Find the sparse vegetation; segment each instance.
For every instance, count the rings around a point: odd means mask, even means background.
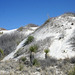
[[[63,59],[63,62],[61,63],[66,64],[70,62],[70,59],[68,58]]]
[[[32,75],[36,74],[35,75],[39,74],[40,75],[45,75],[43,74],[48,75],[75,75],[75,67],[73,67],[75,63],[75,57],[74,57],[70,59],[68,58],[72,56],[70,55],[69,57],[70,52],[73,51],[71,52],[75,51],[75,37],[72,37],[75,36],[75,34],[70,37],[71,38],[66,39],[67,35],[64,36],[65,33],[63,33],[64,30],[67,34],[67,26],[63,29],[61,28],[63,28],[62,26],[64,25],[68,25],[68,29],[69,27],[70,26],[75,24],[69,24],[73,22],[70,22],[70,18],[71,19],[73,18],[68,16],[69,17],[63,18],[62,16],[60,17],[49,19],[47,20],[45,26],[41,26],[41,28],[39,27],[36,31],[31,34],[27,35],[24,35],[25,37],[23,41],[21,39],[20,41],[21,37],[21,36],[17,34],[13,33],[15,34],[3,34],[0,38],[0,55],[2,55],[2,56],[6,53],[7,55],[13,51],[14,49],[15,51],[14,47],[15,48],[18,50],[14,55],[15,59],[14,57],[13,60],[11,55],[11,59],[3,62],[2,60],[0,63],[0,70],[4,72],[4,71],[7,72],[13,71],[15,75],[19,74],[20,75],[24,74],[25,75]],[[56,54],[55,56],[55,52],[54,53],[54,55],[52,51],[50,56],[49,58],[48,54],[50,50],[48,48],[55,50],[54,51],[61,51]],[[70,47],[71,47],[73,48],[69,52],[69,48],[68,50],[64,50]],[[34,30],[30,28],[28,28],[32,26],[29,26],[25,31],[28,30]],[[50,32],[52,33],[48,36],[44,36],[46,37],[42,36],[43,35],[49,35],[46,33],[50,33]],[[59,46],[59,50],[58,48],[57,50],[55,48],[53,49],[53,47],[55,46],[55,44],[57,48]],[[61,42],[61,45],[57,45],[57,41],[60,44]],[[57,54],[60,53],[60,55],[59,56],[62,56],[60,57],[59,58]],[[22,28],[19,28],[19,31],[22,31]],[[32,36],[28,36],[30,35],[34,35],[35,37],[35,38]],[[37,36],[39,37],[39,35],[41,35],[40,37],[41,38],[36,38],[38,37]],[[23,48],[23,43],[26,46],[24,47]],[[44,60],[43,58],[43,53],[45,58]],[[67,43],[69,43],[70,46],[69,47]],[[66,21],[68,22],[69,20],[69,22],[70,23],[66,23]],[[66,42],[64,42],[64,38],[63,40],[64,37]],[[62,47],[64,47],[63,45],[65,44],[65,48]],[[20,44],[18,47],[17,45],[20,43]],[[74,33],[75,33],[75,31],[71,32]],[[74,18],[72,21],[74,22]],[[55,59],[58,58],[59,60]],[[62,23],[63,25],[61,26]],[[17,32],[19,33],[18,30]],[[25,38],[28,37],[27,39]],[[21,58],[19,59],[20,56]],[[14,60],[16,59],[17,61]],[[60,30],[59,28],[60,26]],[[52,30],[53,28],[53,32]],[[24,42],[25,40],[25,44]],[[68,51],[69,53],[68,55]],[[23,56],[24,54],[25,56]],[[23,57],[21,57],[22,55]],[[52,34],[54,35],[51,35]],[[38,41],[35,41],[36,40]],[[60,48],[61,47],[61,50]]]
[[[75,75],[75,65],[68,73],[68,75]]]
[[[21,72],[24,67],[23,64],[21,64],[19,65],[19,69]]]
[[[40,60],[39,59],[40,65],[42,68],[43,68],[51,66],[55,66],[57,64],[57,60],[55,58],[49,57],[45,60],[46,59]]]
[[[34,57],[34,53],[35,53],[37,49],[37,45],[33,45],[35,46],[32,46],[29,48],[30,52],[30,61],[32,65],[33,63]]]
[[[24,44],[24,46],[31,43],[34,39],[34,37],[32,36],[28,36],[27,40]]]
[[[16,30],[18,31],[22,31],[23,29],[23,27],[21,27]]]
[[[21,57],[20,60],[22,60],[24,63],[26,61],[26,57]]]
[[[8,34],[4,34],[1,36],[0,37],[0,48],[4,50],[4,54],[7,55],[8,54],[16,48],[17,44],[16,40],[17,41],[23,41],[21,40],[25,37],[20,37],[23,35],[18,33],[20,32],[16,32],[14,33]]]
[[[34,45],[29,48],[30,52],[36,52],[38,48],[37,45]]]
[[[71,57],[73,58],[70,58],[70,62],[74,64],[75,64],[75,57]]]
[[[49,53],[49,49],[46,49],[44,50],[45,54],[45,59],[49,58],[48,57],[47,53],[48,54]]]
[[[48,20],[50,19],[46,20],[45,24],[46,24],[50,21]]]
[[[39,66],[40,65],[37,59],[34,59],[33,62],[34,67],[35,66]]]
[[[1,56],[4,56],[4,52],[1,48],[0,50]]]

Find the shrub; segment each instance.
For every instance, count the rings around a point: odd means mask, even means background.
[[[32,45],[34,46],[30,46],[29,50],[32,52],[36,52],[38,48],[38,46],[36,45]]]
[[[33,63],[34,57],[34,53],[32,52],[36,52],[38,48],[37,45],[33,45],[35,46],[32,46],[29,48],[30,52],[30,61],[32,65]]]
[[[49,51],[49,49],[45,49],[44,52],[47,54]]]
[[[38,48],[38,46],[37,45],[33,45],[34,49],[37,50]]]
[[[70,60],[69,58],[65,58],[62,62],[62,63],[66,64],[71,61]]]
[[[4,51],[1,49],[0,48],[0,52],[2,56],[4,55]]]
[[[35,52],[34,46],[32,46],[28,49],[32,52]]]
[[[49,49],[46,49],[44,50],[45,54],[45,59],[49,58],[48,57],[47,55],[49,51]]]
[[[26,57],[21,57],[20,60],[22,60],[24,63],[26,61]]]
[[[49,18],[45,23],[46,24],[49,22]]]
[[[39,66],[39,63],[37,59],[34,59],[33,62],[34,67],[35,66]]]
[[[23,29],[23,27],[21,27],[16,30],[18,31],[22,31]]]
[[[27,39],[27,40],[24,44],[24,46],[31,43],[34,39],[34,37],[33,36],[29,36]]]
[[[68,73],[68,75],[75,75],[75,65]]]
[[[21,63],[19,66],[19,69],[21,72],[24,67]]]
[[[72,57],[70,60],[71,63],[75,63],[75,57]]]

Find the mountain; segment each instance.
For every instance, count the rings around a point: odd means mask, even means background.
[[[44,74],[44,72],[43,68],[45,68],[45,70],[47,70],[48,75],[52,74],[53,75],[68,75],[68,71],[69,71],[71,67],[72,69],[75,62],[74,58],[75,54],[75,14],[73,13],[66,13],[62,15],[59,15],[61,16],[51,18],[46,21],[43,25],[39,26],[32,24],[28,24],[27,26],[21,27],[17,29],[13,32],[8,35],[8,33],[3,35],[1,35],[0,40],[0,48],[3,49],[5,55],[8,55],[4,57],[2,61],[4,65],[5,60],[6,61],[9,61],[10,64],[15,61],[15,63],[17,66],[16,62],[17,64],[19,59],[20,60],[21,57],[23,57],[27,59],[27,62],[24,63],[28,66],[29,66],[30,52],[29,50],[31,46],[37,47],[37,50],[35,54],[34,55],[35,59],[36,59],[40,62],[40,64],[42,72],[40,71],[38,73],[40,74],[33,74],[36,75],[41,75],[41,74],[43,71],[43,74],[42,75]],[[49,50],[48,56],[49,58],[45,60],[45,55],[46,55],[44,51],[46,50],[44,49]],[[29,42],[28,43],[28,39],[29,37],[33,37],[34,39],[33,41]],[[24,66],[31,72],[32,72],[29,67]],[[35,72],[35,68],[32,67]],[[23,74],[27,73],[25,72],[25,70]],[[35,60],[35,64],[37,61]],[[52,69],[53,73],[51,71]],[[18,44],[16,43],[19,42]],[[22,74],[22,71],[21,72]],[[28,71],[27,72],[28,74]]]
[[[70,58],[74,56],[75,56],[75,50],[74,52],[75,47],[74,42],[75,44],[74,39],[74,37],[75,33],[74,35],[75,27],[75,16],[69,13],[67,14],[67,13],[60,16],[48,19],[44,24],[37,29],[31,34],[29,34],[35,38],[35,40],[33,42],[25,46],[24,46],[22,50],[18,51],[19,52],[15,54],[21,55],[25,54],[26,55],[30,54],[29,53],[29,47],[32,45],[37,44],[39,48],[38,47],[38,51],[35,56],[36,57],[40,59],[42,59],[40,58],[44,59],[44,49],[48,49],[47,48],[50,50],[49,55],[50,56],[54,58],[61,59]],[[25,41],[26,41],[27,37],[19,44],[19,46],[22,42],[22,46]],[[21,45],[20,49],[22,47]],[[26,52],[26,54],[24,53]]]
[[[3,51],[5,55],[5,56],[9,54],[10,53],[15,50],[19,43],[26,37],[33,32],[34,32],[37,27],[25,27],[27,28],[23,27],[19,27],[21,28],[10,30],[1,30],[0,33],[0,49],[3,50]],[[0,55],[1,55],[1,54],[0,53]]]
[[[0,27],[0,32],[1,30],[5,30],[7,29],[1,28]]]

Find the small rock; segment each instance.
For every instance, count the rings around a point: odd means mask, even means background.
[[[36,68],[36,71],[40,72],[42,70],[40,68]]]

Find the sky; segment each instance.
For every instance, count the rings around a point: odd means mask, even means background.
[[[43,24],[48,18],[48,16],[51,17],[55,17],[63,14],[67,12],[75,12],[75,0],[0,0],[0,27],[4,28],[9,30],[18,28],[22,26],[24,26],[31,23],[34,24],[39,25],[39,26]]]

